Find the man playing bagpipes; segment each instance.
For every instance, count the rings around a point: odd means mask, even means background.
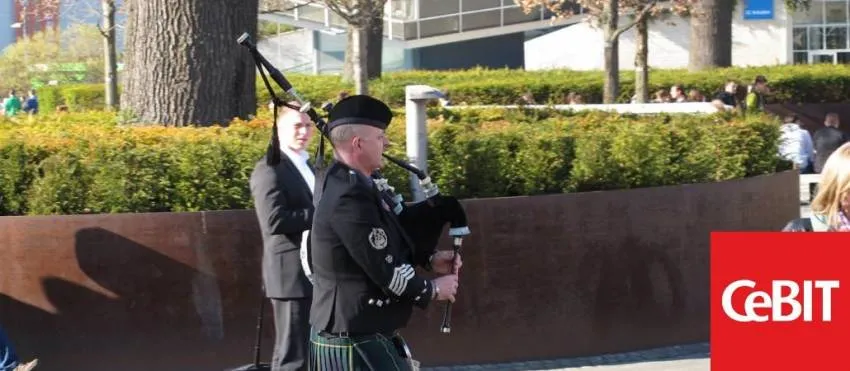
[[[389,143],[384,133],[392,118],[392,111],[382,102],[369,96],[357,95],[340,100],[330,111],[327,128],[334,151],[335,161],[328,167],[324,180],[322,195],[314,214],[309,257],[312,281],[314,285],[311,318],[310,370],[411,370],[414,366],[408,348],[398,331],[409,321],[414,306],[425,309],[432,301],[453,301],[458,287],[457,272],[463,262],[450,251],[436,251],[437,242],[444,225],[463,211],[455,198],[439,196],[439,203],[423,202],[409,207],[397,215],[396,206],[382,194],[371,175],[382,166],[382,154]],[[440,275],[432,281],[417,275],[414,266],[422,267]]]

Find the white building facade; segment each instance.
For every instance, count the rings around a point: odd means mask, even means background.
[[[732,64],[736,66],[757,66],[787,64],[826,63],[850,63],[850,45],[847,40],[850,27],[850,0],[813,0],[808,11],[786,11],[783,0],[744,0],[739,2],[733,17],[733,37]],[[578,70],[598,70],[604,68],[602,30],[583,22],[525,42],[525,68],[531,70],[562,68]],[[663,69],[688,67],[690,29],[689,20],[672,16],[669,20],[656,20],[649,27],[649,64],[651,68]],[[634,68],[636,33],[634,28],[619,36],[619,58],[620,68],[626,70]]]

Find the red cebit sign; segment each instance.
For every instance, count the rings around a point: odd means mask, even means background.
[[[847,346],[850,342],[850,289],[844,288],[850,280],[850,233],[714,232],[711,236],[710,266],[711,346],[711,369],[719,371],[736,370],[850,370],[846,362]]]

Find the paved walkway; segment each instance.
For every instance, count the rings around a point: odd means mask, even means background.
[[[422,368],[422,371],[565,371],[575,370],[598,371],[710,371],[709,348],[709,343],[698,343],[645,350],[632,352],[555,360],[521,362],[501,364]]]

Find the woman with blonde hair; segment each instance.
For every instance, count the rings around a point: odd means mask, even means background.
[[[850,143],[845,143],[829,156],[821,173],[821,179],[818,191],[811,205],[812,217],[796,219],[790,222],[782,231],[799,232],[809,231],[820,232],[850,232]]]

